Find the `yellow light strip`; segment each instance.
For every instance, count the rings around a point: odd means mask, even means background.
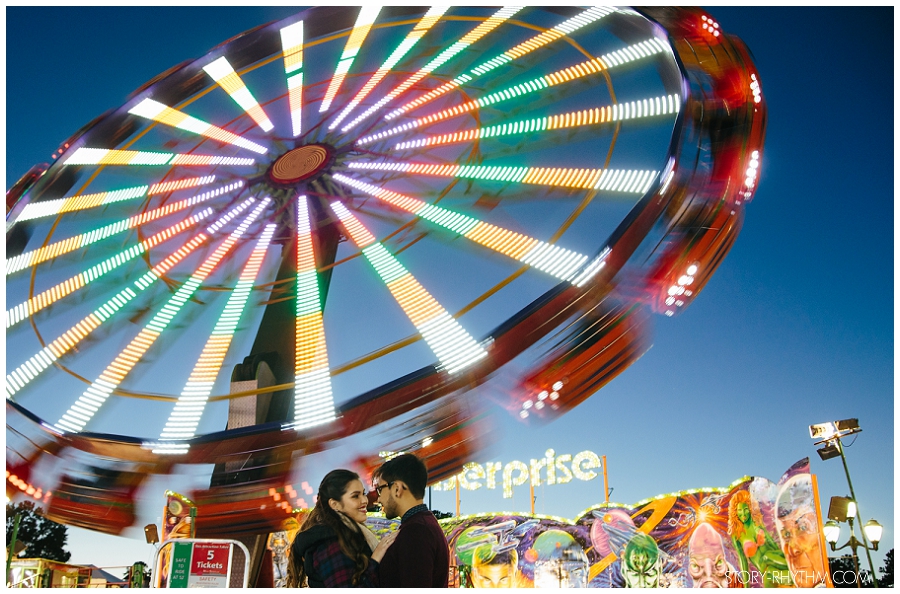
[[[237,242],[249,226],[270,202],[268,198],[263,200],[229,236],[216,249],[153,317],[139,333],[107,367],[60,419],[55,425],[59,430],[80,432],[123,380],[153,344],[208,276]]]
[[[291,116],[293,137],[298,137],[302,131],[302,101],[303,79],[302,65],[303,51],[303,20],[284,28],[280,30],[285,68],[289,93],[289,105]]]
[[[129,113],[155,121],[173,127],[213,139],[220,142],[230,144],[262,154],[267,152],[267,148],[233,133],[203,121],[151,99],[147,98],[129,110]]]
[[[297,226],[297,287],[295,333],[295,405],[294,423],[290,426],[298,430],[330,422],[335,419],[333,396],[318,281],[316,270],[312,223],[307,196],[299,196],[296,201],[298,213]]]
[[[470,31],[459,40],[443,51],[417,72],[408,78],[375,104],[369,108],[350,123],[343,127],[341,131],[346,132],[367,117],[395,98],[402,94],[433,71],[493,30],[525,7],[513,6],[502,8],[489,18]]]
[[[371,77],[334,121],[328,127],[329,131],[335,129],[348,115],[380,82],[393,68],[439,20],[449,7],[431,7],[397,48],[393,51],[385,62]]]
[[[354,60],[377,17],[382,7],[374,5],[368,5],[361,8],[353,29],[348,39],[334,75],[329,85],[319,109],[320,114],[329,108]]]
[[[165,427],[160,436],[160,442],[151,451],[165,454],[186,453],[188,445],[178,441],[193,437],[209,396],[223,364],[239,321],[251,293],[276,226],[271,224],[266,226],[244,267],[239,280],[202,351],[180,396],[171,413]]]
[[[270,132],[274,126],[245,84],[224,56],[223,56],[203,68],[219,85],[257,124],[263,131]]]

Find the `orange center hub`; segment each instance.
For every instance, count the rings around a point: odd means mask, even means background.
[[[300,182],[314,177],[331,164],[333,155],[331,147],[320,144],[310,144],[292,150],[282,155],[272,164],[267,173],[269,180],[278,186],[292,186]]]

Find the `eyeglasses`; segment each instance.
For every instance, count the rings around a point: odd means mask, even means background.
[[[394,481],[380,485],[375,486],[374,489],[378,497],[380,497],[382,490],[387,487],[388,488],[395,483],[394,482]]]

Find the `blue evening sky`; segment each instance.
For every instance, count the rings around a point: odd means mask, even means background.
[[[569,415],[545,427],[524,432],[509,420],[501,444],[477,461],[528,460],[551,448],[570,455],[587,448],[607,457],[613,501],[629,504],[660,493],[728,484],[746,474],[777,480],[794,461],[810,455],[825,510],[830,496],[849,493],[840,460],[820,461],[808,435],[808,424],[857,416],[864,431],[846,452],[864,522],[873,516],[886,527],[876,566],[894,541],[893,258],[893,8],[715,8],[709,9],[724,30],[745,40],[754,55],[770,113],[758,192],[747,208],[745,224],[735,245],[699,298],[681,316],[654,318],[653,348],[627,371]],[[48,161],[52,152],[78,128],[110,108],[118,107],[135,88],[172,65],[202,56],[208,49],[242,31],[292,14],[293,8],[62,8],[6,7],[6,188],[36,163]],[[75,529],[69,530],[72,561],[113,567],[151,558],[152,550],[137,527],[119,539]],[[536,511],[570,518],[603,498],[600,481],[545,488],[537,493]],[[499,491],[463,492],[462,512],[527,510],[527,487],[520,488],[514,501],[503,500]],[[144,493],[152,522],[163,505],[164,480],[158,493]],[[453,510],[453,493],[434,493],[434,508]]]

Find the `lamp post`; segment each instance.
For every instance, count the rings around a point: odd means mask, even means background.
[[[867,550],[877,550],[880,539],[884,528],[874,519],[869,520],[862,529],[864,539],[867,538],[872,544],[871,549],[867,544],[856,539],[853,529],[854,517],[848,515],[847,521],[850,526],[851,533],[848,541],[839,547],[835,545],[839,539],[841,530],[839,523],[834,520],[829,520],[823,527],[826,541],[829,542],[832,551],[835,551],[850,547],[852,551],[857,588],[861,587],[857,549],[861,547]],[[877,584],[877,577],[872,573],[873,584]]]
[[[854,509],[854,517],[858,511],[857,500],[852,483],[841,438],[861,432],[857,419],[847,419],[843,420],[824,423],[810,426],[810,437],[814,439],[821,438],[815,445],[826,444],[817,451],[823,461],[837,456],[841,457],[847,480]],[[873,581],[873,586],[878,587],[875,570],[870,551],[875,549],[870,549],[867,542],[865,531],[862,532],[862,545],[865,550]],[[851,540],[854,540],[852,518],[850,518]],[[854,558],[857,565],[857,581],[858,579],[858,561],[856,557],[856,548],[854,548]],[[882,534],[878,533],[879,540]]]

